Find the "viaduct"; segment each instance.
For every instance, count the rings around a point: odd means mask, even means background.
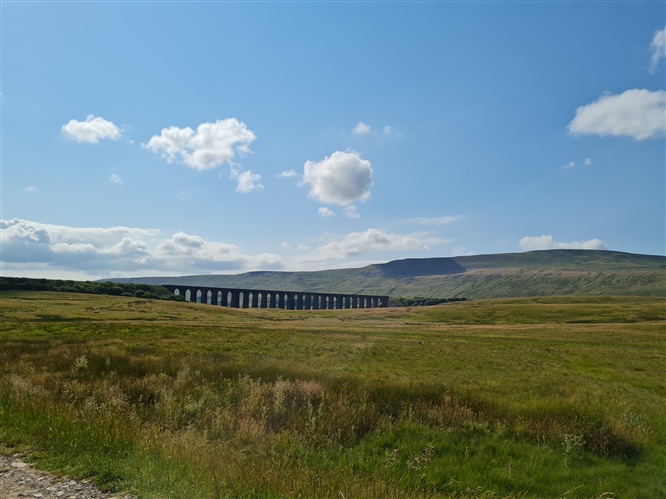
[[[236,308],[272,308],[292,310],[347,309],[388,307],[389,296],[351,294],[302,292],[210,287],[183,285],[162,285],[174,294],[184,296],[186,301]]]

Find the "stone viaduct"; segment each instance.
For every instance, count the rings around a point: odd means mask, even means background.
[[[185,285],[162,285],[174,294],[184,296],[186,301],[236,308],[273,308],[293,310],[348,309],[365,308],[379,308],[388,306],[389,296],[350,294],[302,292],[210,287]]]

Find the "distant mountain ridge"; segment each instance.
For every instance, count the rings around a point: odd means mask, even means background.
[[[199,275],[172,277],[117,278],[110,281],[143,284],[174,284],[237,288],[342,293],[377,294],[408,297],[460,298],[464,297],[469,299],[565,295],[619,295],[666,296],[666,257],[599,250],[543,250],[515,253],[399,260],[353,269],[341,269],[305,272],[259,271],[233,275]]]

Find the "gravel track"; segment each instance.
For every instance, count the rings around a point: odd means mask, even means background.
[[[86,480],[80,481],[71,480],[67,478],[58,477],[50,473],[37,470],[30,464],[22,460],[20,454],[9,455],[0,455],[0,499],[45,498],[78,499],[135,499],[134,496],[124,494],[105,493],[98,490],[93,484]]]

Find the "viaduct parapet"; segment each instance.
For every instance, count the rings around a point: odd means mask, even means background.
[[[301,292],[211,287],[180,285],[162,285],[175,295],[183,295],[186,301],[207,304],[237,308],[272,308],[292,310],[311,310],[377,308],[388,307],[389,296],[350,294]]]

